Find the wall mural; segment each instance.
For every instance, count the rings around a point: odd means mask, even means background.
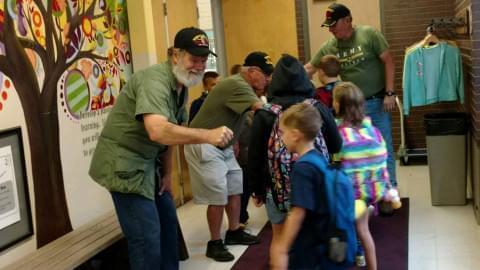
[[[0,0],[0,114],[9,103],[9,95],[16,91],[22,104],[28,132],[31,155],[36,211],[36,231],[38,248],[72,230],[66,203],[64,183],[60,153],[59,117],[67,117],[69,121],[79,123],[82,117],[94,114],[112,106],[123,84],[128,80],[132,71],[130,46],[128,36],[128,23],[126,5],[126,0]]]

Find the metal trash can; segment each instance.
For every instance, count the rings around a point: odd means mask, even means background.
[[[431,201],[433,206],[450,205],[465,205],[466,201],[467,153],[466,149],[467,133],[467,122],[468,118],[466,113],[433,113],[424,115],[424,121],[426,132],[427,155],[428,159],[430,177],[431,197]]]

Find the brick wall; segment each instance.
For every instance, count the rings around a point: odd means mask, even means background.
[[[308,27],[309,26],[304,26],[304,21],[303,23],[304,18],[303,5],[302,1],[305,1],[303,0],[295,0],[296,25],[297,35],[298,58],[302,63],[305,62],[305,52],[304,27]]]
[[[470,93],[470,102],[469,107],[472,119],[472,132],[475,139],[478,145],[480,146],[480,0],[471,0],[472,8],[472,20],[473,34],[471,42],[471,49],[472,47],[470,66],[471,64],[470,73],[470,80],[469,85]],[[457,2],[463,2],[458,0],[457,0]]]
[[[469,33],[466,27],[459,30],[456,36],[455,40],[461,52],[462,56],[464,78],[465,96],[465,105],[464,107],[467,112],[471,113],[472,95],[473,86],[472,83],[472,77],[473,73],[472,66],[472,38]],[[454,0],[454,17],[465,17],[468,8],[471,4],[471,0]]]
[[[426,29],[432,18],[452,18],[455,14],[455,8],[461,9],[460,5],[464,5],[471,0],[383,0],[383,22],[384,32],[395,58],[396,70],[395,88],[402,99],[402,74],[405,48],[423,39],[426,34]],[[450,111],[461,111],[465,108],[457,102],[449,103],[435,104],[419,107],[415,107],[410,110],[410,115],[405,118],[405,131],[407,148],[425,148],[425,132],[423,122],[423,117],[426,113],[430,113]],[[393,133],[395,149],[397,148],[400,142],[400,129],[399,112],[393,113]],[[462,39],[461,44],[461,48],[464,58],[468,58],[468,41]]]

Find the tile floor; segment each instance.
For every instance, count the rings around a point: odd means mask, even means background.
[[[435,207],[431,206],[430,197],[428,166],[409,166],[404,167],[399,166],[398,170],[400,191],[402,196],[410,198],[409,251],[409,270],[480,270],[480,226],[476,223],[471,205],[461,206]],[[185,270],[195,269],[217,270],[230,269],[234,262],[226,263],[218,263],[205,257],[206,243],[209,237],[206,219],[206,207],[195,205],[190,202],[178,209],[178,213],[185,239],[186,239],[190,257],[187,261],[181,262],[180,269]],[[264,208],[257,208],[251,205],[249,211],[251,217],[248,229],[253,233],[258,233],[267,220]],[[229,246],[230,251],[238,258],[247,247],[241,246]]]

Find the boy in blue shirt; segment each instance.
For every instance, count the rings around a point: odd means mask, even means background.
[[[270,269],[345,269],[345,267],[337,265],[328,259],[327,252],[326,234],[328,229],[329,214],[324,177],[313,164],[298,161],[293,167],[291,179],[291,208],[280,235],[272,244],[270,251]],[[322,125],[321,117],[317,109],[308,104],[300,103],[290,107],[280,116],[280,128],[283,141],[289,151],[298,154],[299,158],[305,155],[317,155],[323,158],[322,154],[314,148],[314,140]]]

